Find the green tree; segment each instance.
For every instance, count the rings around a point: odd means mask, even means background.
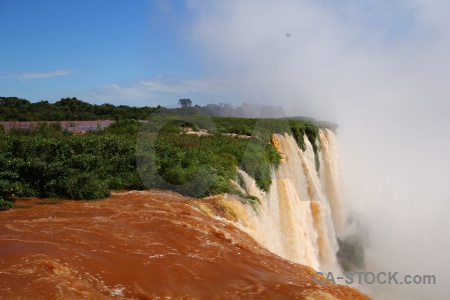
[[[183,99],[179,99],[179,104],[183,107],[188,107],[192,105],[192,101],[190,99],[186,98],[181,98]]]

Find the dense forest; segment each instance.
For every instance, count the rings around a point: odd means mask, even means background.
[[[109,104],[104,104],[100,105],[92,104],[73,98],[64,98],[52,104],[47,101],[43,101],[32,103],[28,100],[15,97],[0,97],[0,121],[70,121],[103,120],[132,119],[143,119],[157,109],[149,107],[132,107],[124,105],[116,106]]]

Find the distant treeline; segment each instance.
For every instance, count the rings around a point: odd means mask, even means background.
[[[85,102],[76,98],[64,98],[54,103],[43,101],[32,103],[28,100],[15,97],[0,97],[0,121],[81,121],[104,120],[114,120],[129,119],[142,120],[147,119],[153,112],[176,114],[182,116],[206,115],[220,117],[255,118],[286,118],[285,113],[281,107],[277,106],[266,106],[244,102],[241,106],[233,107],[230,103],[209,104],[202,106],[196,105],[192,107],[190,99],[179,99],[182,100],[190,100],[189,105],[177,108],[167,108],[159,106],[155,107],[135,107],[124,105],[116,106],[108,103],[99,105]],[[333,130],[337,128],[336,124],[329,122],[317,121],[311,118],[305,117],[288,117],[291,119],[313,123],[320,127],[326,127]]]
[[[148,107],[132,107],[124,105],[117,106],[110,104],[104,104],[100,105],[92,104],[73,98],[64,98],[52,104],[47,101],[43,101],[32,103],[28,100],[15,97],[0,97],[0,121],[78,121],[101,120],[134,119],[144,119],[158,108]]]

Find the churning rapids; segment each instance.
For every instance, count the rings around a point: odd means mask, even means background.
[[[244,171],[239,171],[239,187],[247,194],[260,198],[262,205],[255,210],[231,195],[220,195],[201,200],[183,197],[168,191],[142,191],[116,192],[109,198],[97,201],[77,201],[42,199],[18,199],[14,209],[0,213],[0,299],[7,299],[219,299],[371,299],[353,288],[334,284],[316,284],[313,275],[317,270],[338,268],[336,261],[337,243],[336,237],[345,227],[336,141],[331,131],[320,130],[320,154],[316,158],[311,145],[306,139],[306,151],[300,150],[292,136],[273,135],[273,143],[283,156],[280,167],[272,172],[272,185],[268,193],[259,190],[254,181]],[[320,167],[316,171],[316,161]]]

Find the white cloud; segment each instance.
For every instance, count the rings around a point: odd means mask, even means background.
[[[84,96],[94,101],[99,102],[119,103],[121,101],[129,101],[135,103],[147,103],[144,105],[171,104],[177,103],[179,98],[191,98],[196,105],[198,103],[195,98],[211,97],[218,96],[224,93],[225,88],[227,84],[223,81],[212,79],[201,78],[193,79],[176,79],[159,76],[155,78],[128,83],[118,83],[102,86],[97,88],[88,94]]]
[[[5,76],[4,78],[13,78],[27,80],[33,79],[48,78],[68,75],[74,73],[74,71],[72,70],[65,69],[62,69],[58,70],[43,72],[28,72],[17,74]]]
[[[450,2],[421,0],[341,1],[315,0],[293,1],[238,0],[214,1],[190,0],[188,6],[196,16],[191,26],[193,45],[205,59],[205,66],[209,73],[226,81],[232,79],[235,85],[229,87],[245,99],[283,106],[288,114],[306,115],[339,122],[339,137],[342,144],[348,195],[352,209],[358,210],[370,227],[372,240],[370,256],[372,270],[408,272],[412,274],[436,274],[439,284],[431,287],[419,286],[395,286],[385,287],[401,294],[396,299],[446,298],[446,283],[450,277],[445,267],[450,264],[447,253],[450,248],[450,223],[448,216],[450,191],[447,181],[450,177],[450,143],[447,137],[450,131],[450,86],[448,82],[450,75],[450,18]]]
[[[327,1],[256,1],[251,0],[209,4],[202,3],[196,6],[197,19],[193,26],[194,42],[202,46],[211,73],[223,75],[228,78],[239,78],[241,93],[267,102],[282,101],[288,105],[298,104],[298,108],[308,113],[329,118],[339,118],[339,107],[346,106],[344,116],[348,107],[359,108],[362,98],[372,97],[371,103],[364,101],[364,105],[380,106],[380,101],[386,105],[403,105],[403,98],[410,98],[411,84],[418,90],[418,83],[425,74],[433,75],[437,73],[448,74],[446,63],[438,65],[437,60],[444,59],[448,45],[444,39],[433,35],[443,35],[444,26],[434,26],[440,23],[431,20],[433,13],[422,8],[423,4],[412,5],[403,1],[364,1],[360,2],[344,1],[334,7]]]

